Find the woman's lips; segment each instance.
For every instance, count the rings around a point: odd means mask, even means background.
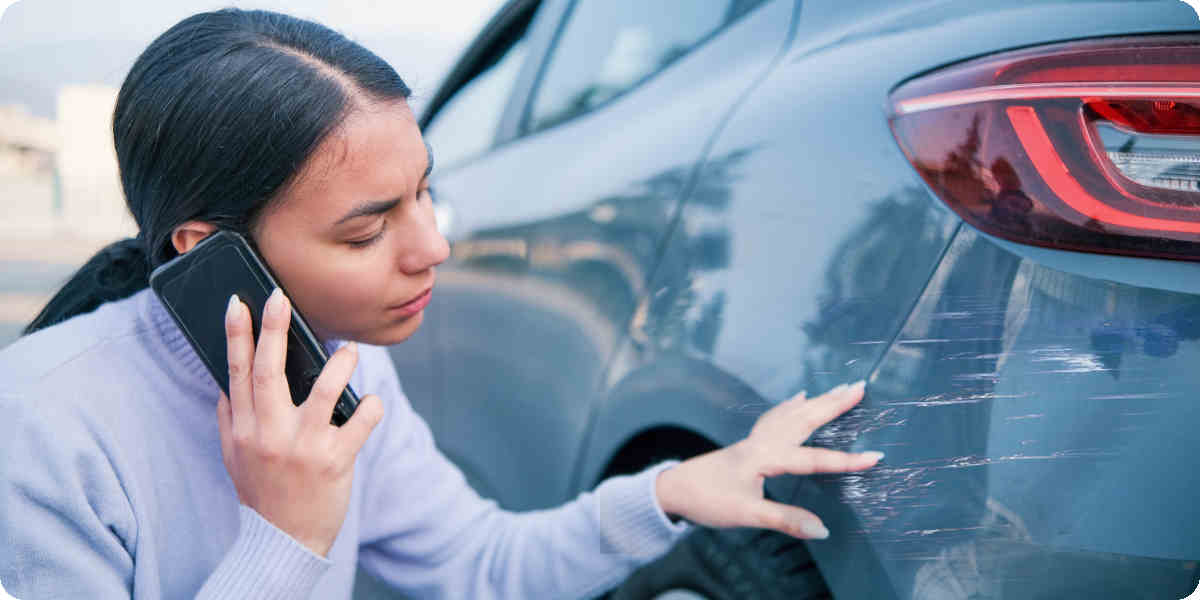
[[[402,316],[411,316],[421,311],[427,306],[431,298],[432,288],[428,288],[418,296],[412,300],[404,304],[391,307],[388,309]]]

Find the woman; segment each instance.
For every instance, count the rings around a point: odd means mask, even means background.
[[[806,539],[829,535],[813,513],[762,498],[765,476],[869,469],[882,455],[798,447],[812,431],[858,403],[864,385],[844,386],[815,399],[794,398],[765,413],[743,441],[684,462],[664,462],[635,475],[613,478],[562,507],[516,515],[480,498],[434,446],[429,430],[404,397],[384,346],[402,342],[417,329],[448,246],[435,227],[427,184],[433,158],[405,101],[410,91],[386,63],[347,39],[317,24],[262,11],[227,10],[188,17],[155,40],[133,65],[118,96],[113,125],[123,189],[140,231],[138,238],[113,245],[88,262],[39,315],[23,338],[0,353],[0,452],[4,457],[0,485],[0,578],[17,598],[347,598],[357,563],[418,598],[557,598],[596,595],[668,549],[693,523],[716,527],[767,527]],[[225,324],[231,383],[227,399],[146,284],[148,269],[190,249],[219,228],[247,235],[292,296],[271,295],[256,344],[245,305],[231,297]],[[282,371],[292,301],[333,354],[305,403],[294,407]],[[340,429],[327,423],[336,395],[348,383],[366,394],[352,418]]]

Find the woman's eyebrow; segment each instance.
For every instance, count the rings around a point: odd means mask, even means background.
[[[398,199],[365,202],[355,207],[334,223],[334,227],[340,225],[350,220],[358,217],[375,215],[387,212],[396,206],[400,201],[399,197]]]

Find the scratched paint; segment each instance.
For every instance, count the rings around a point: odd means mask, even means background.
[[[1172,598],[1186,595],[1200,547],[1200,528],[1193,517],[1193,499],[1200,494],[1200,479],[1186,461],[1200,451],[1193,425],[1200,421],[1195,395],[1200,333],[1183,326],[1200,313],[1200,302],[1194,297],[1068,275],[1021,260],[964,227],[902,331],[875,369],[863,404],[816,435],[814,444],[853,449],[888,449],[883,464],[864,473],[825,477],[821,482],[854,517],[855,526],[832,550],[876,555],[903,598],[1018,597]],[[1065,580],[1074,586],[1057,597],[1051,590]],[[1174,339],[1169,349],[1155,340]]]

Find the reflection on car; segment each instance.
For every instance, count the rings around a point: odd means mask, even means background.
[[[515,0],[506,4],[467,50],[422,115],[423,131],[438,155],[434,199],[452,218],[452,258],[444,266],[422,331],[392,352],[409,396],[474,486],[510,510],[556,506],[612,475],[634,471],[664,458],[691,456],[742,438],[757,416],[784,397],[867,377],[868,393],[861,405],[816,433],[809,444],[847,450],[884,449],[884,463],[869,472],[769,480],[768,495],[816,511],[833,532],[828,540],[805,542],[762,531],[703,529],[608,594],[613,598],[699,597],[710,598],[1181,598],[1197,587],[1200,523],[1190,517],[1200,484],[1183,458],[1198,453],[1200,316],[1200,185],[1199,39],[1192,10],[1182,3],[973,3],[729,1]]]

